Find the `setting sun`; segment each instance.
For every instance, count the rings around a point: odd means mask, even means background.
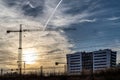
[[[23,50],[23,61],[27,62],[25,63],[28,64],[34,64],[37,59],[36,53],[37,55],[37,50],[33,48],[29,49]]]

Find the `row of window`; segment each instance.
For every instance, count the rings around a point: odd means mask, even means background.
[[[80,58],[79,60],[70,60],[71,63],[76,62],[80,62]]]
[[[82,70],[79,68],[72,68],[69,70]]]
[[[69,59],[80,59],[80,57],[72,57]]]
[[[70,65],[71,69],[72,67],[75,68],[80,68],[80,65]]]
[[[76,65],[81,63],[75,62],[73,63],[68,63],[71,65]]]
[[[101,60],[106,59],[108,58],[94,58],[94,60]]]
[[[116,52],[115,52],[113,53],[112,54],[112,55],[116,55]]]
[[[70,73],[81,73],[81,71],[70,71]]]
[[[96,57],[106,57],[106,55],[95,55],[97,56],[93,56]]]
[[[106,63],[102,63],[104,64],[94,64],[94,66],[106,65]]]
[[[77,57],[81,55],[79,55],[70,55],[70,57]]]
[[[111,62],[116,62],[116,59],[112,59]]]
[[[106,60],[102,61],[104,60],[100,61],[94,61],[94,63],[103,63],[104,62],[105,64]]]
[[[116,59],[116,57],[112,56],[111,57],[112,59]]]
[[[105,69],[107,67],[94,67],[94,69]]]
[[[97,52],[95,53],[94,54],[94,55],[105,54],[108,52]]]

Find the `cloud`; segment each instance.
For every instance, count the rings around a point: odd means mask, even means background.
[[[79,1],[79,0],[74,1],[70,0],[71,1],[67,0],[65,1],[63,0],[62,4],[60,6],[57,10],[54,16],[50,22],[49,25],[52,25],[58,27],[62,27],[60,26],[64,27],[62,26],[67,27],[71,25],[71,24],[75,24],[87,22],[94,22],[96,21],[96,17],[94,17],[92,16],[96,14],[95,10],[94,12],[90,12],[93,10],[100,7],[100,4],[98,7],[98,1],[96,1],[92,2],[91,0],[82,1],[84,0]],[[46,8],[50,10],[47,12],[48,13],[50,11],[52,11],[53,8],[51,6],[47,6],[50,8]],[[88,6],[86,8],[82,7],[84,6]],[[92,4],[88,4],[90,1],[91,3]]]
[[[87,19],[83,19],[79,21],[80,23],[87,22],[95,22],[97,20],[95,19],[91,19],[93,20]]]
[[[120,19],[120,17],[110,17],[112,18],[108,18],[108,20],[112,20],[111,21]]]
[[[4,50],[0,51],[0,56],[1,54],[3,58],[1,58],[2,62],[10,60],[10,61],[15,60],[17,60],[18,49],[19,43],[18,35],[17,33],[13,33],[7,34],[6,31],[9,30],[18,30],[19,28],[19,24],[23,24],[23,29],[38,29],[43,27],[45,22],[52,12],[56,5],[58,1],[54,0],[50,1],[51,0],[46,0],[44,4],[44,1],[41,10],[40,7],[42,3],[40,1],[38,1],[38,0],[34,2],[33,0],[30,1],[29,5],[25,3],[27,3],[27,1],[20,0],[11,1],[11,3],[8,2],[8,0],[2,1],[0,1],[0,12],[1,10],[0,17],[0,23],[1,27],[0,28],[1,32],[0,36],[2,36],[1,40],[0,38],[1,49],[3,49]],[[58,31],[54,31],[46,32],[48,31],[43,32],[39,32],[40,31],[36,32],[27,32],[23,33],[23,50],[30,47],[32,48],[36,48],[38,51],[37,55],[46,53],[47,54],[56,55],[58,54],[51,54],[57,52],[62,53],[65,51],[64,55],[70,52],[69,48],[68,47],[72,45],[68,42],[68,38],[67,37],[64,33],[60,34],[62,33]],[[44,37],[40,35],[44,35],[48,34],[52,36],[46,36]],[[11,65],[3,64],[3,66],[5,66],[9,67]],[[43,8],[43,13],[41,16],[40,12]],[[32,12],[33,9],[36,9],[36,12]],[[16,62],[14,61],[10,63],[12,64],[12,63],[16,64]],[[53,24],[53,23],[49,25],[57,26]],[[34,8],[30,6],[30,3],[33,7],[34,5]],[[14,58],[11,56],[15,54]],[[44,52],[42,53],[38,53],[42,51]],[[62,13],[60,12],[58,8],[58,12]],[[35,17],[34,14],[37,14]],[[39,61],[38,64],[40,65]],[[39,2],[41,3],[39,4],[37,3],[39,3]],[[46,55],[45,55],[46,57],[48,56]],[[13,65],[16,66],[18,65]],[[22,3],[23,1],[23,5]],[[62,54],[61,56],[63,56]],[[40,55],[39,57],[41,57]],[[55,46],[56,45],[58,46]],[[58,51],[59,50],[61,51]],[[5,54],[7,55],[4,55]]]
[[[82,13],[78,15],[73,15],[60,13],[57,15],[55,17],[51,22],[52,25],[60,27],[58,26],[70,26],[72,24],[79,23],[88,22],[92,22],[97,21],[95,19],[91,20],[87,19],[86,18],[90,16],[89,13],[85,12],[86,13]]]
[[[79,43],[84,45],[81,46],[85,46],[84,44],[85,42],[87,46],[88,44],[89,46],[90,40],[93,41],[94,34],[95,34],[93,30],[99,31],[103,31],[104,33],[105,34],[98,33],[98,35],[101,35],[100,37],[105,37],[101,36],[107,34],[106,35],[114,33],[115,32],[110,32],[113,30],[109,30],[107,24],[111,25],[112,24],[108,22],[106,24],[104,20],[101,24],[101,21],[99,21],[116,14],[119,15],[117,11],[119,10],[119,8],[116,8],[115,5],[113,6],[103,0],[63,0],[63,1],[48,24],[47,28],[51,28],[56,29],[61,27],[62,28],[77,27],[77,30],[73,32],[68,32],[68,33],[63,30],[59,31],[47,31],[43,32],[39,31],[35,32],[27,32],[23,33],[23,49],[30,48],[34,48],[38,50],[37,56],[38,55],[43,55],[45,54],[43,62],[46,59],[50,58],[50,62],[55,61],[55,60],[58,56],[60,61],[66,61],[62,57],[66,55],[68,53],[72,53],[70,48]],[[16,33],[12,33],[8,34],[7,35],[6,30],[18,30],[19,28],[19,24],[23,24],[23,29],[40,29],[44,27],[44,25],[60,0],[11,0],[1,0],[0,3],[0,30],[0,39],[1,49],[2,49],[9,52],[5,52],[3,53],[9,54],[17,53],[18,46],[18,34]],[[73,42],[69,42],[69,39],[83,41],[75,43]],[[116,17],[111,17],[113,18],[109,18],[109,20],[115,20],[120,19]],[[7,54],[5,58],[4,60],[8,58]],[[63,56],[58,54],[63,53]],[[81,45],[76,46],[80,48]],[[53,58],[54,60],[52,60],[52,56],[54,56]],[[40,66],[39,60],[37,64],[39,64]],[[116,10],[116,11],[113,11],[113,9]],[[69,37],[69,35],[71,36],[73,37]],[[95,41],[96,43],[97,45],[97,41]],[[103,42],[99,42],[99,44],[101,43]],[[0,52],[1,55],[2,53],[3,52]],[[41,56],[38,57],[41,58]],[[99,36],[95,37],[96,38]]]

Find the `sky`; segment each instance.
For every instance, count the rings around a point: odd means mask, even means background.
[[[0,0],[0,68],[10,68],[8,67],[16,68],[17,66],[18,53],[19,41],[19,34],[17,33],[11,33],[7,34],[6,31],[9,30],[19,30],[19,27],[21,23],[24,30],[25,29],[44,29],[45,27],[45,31],[23,32],[23,40],[22,44],[23,50],[23,60],[27,62],[27,59],[28,61],[28,62],[27,66],[32,67],[34,67],[32,65],[40,67],[39,66],[41,65],[46,66],[50,65],[53,66],[54,62],[58,61],[65,62],[66,60],[66,54],[67,54],[79,51],[95,51],[101,49],[111,49],[115,51],[117,51],[117,60],[120,60],[119,58],[120,54],[120,22],[120,0],[63,0],[52,17],[48,23],[47,27],[44,26],[56,7],[60,0]],[[47,31],[47,29],[56,29],[52,31]],[[70,30],[70,28],[75,28],[75,30]],[[29,61],[33,63],[29,64]],[[27,58],[32,59],[30,60]]]

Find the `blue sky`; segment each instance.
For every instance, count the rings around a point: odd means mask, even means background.
[[[116,1],[112,0],[80,0],[76,0],[67,5],[70,7],[71,5],[71,8],[65,12],[68,13],[66,14],[73,16],[73,20],[75,15],[82,15],[87,14],[82,18],[80,18],[70,25],[70,27],[76,27],[77,29],[77,31],[69,32],[67,34],[73,41],[75,45],[77,50],[81,51],[82,50],[94,50],[108,48],[113,48],[111,49],[119,48],[119,39],[120,41],[119,35],[120,31],[119,33],[120,27],[119,29],[120,21],[120,13],[119,8],[120,10],[119,0]]]
[[[50,64],[55,62],[53,61],[65,61],[65,55],[74,51],[94,51],[96,50],[109,48],[118,52],[118,57],[120,56],[119,52],[120,44],[120,5],[119,6],[120,0],[63,0],[57,10],[48,24],[46,28],[76,28],[76,30],[62,30],[50,32],[28,32],[30,33],[25,32],[24,34],[23,43],[23,47],[24,49],[29,48],[33,48],[37,49],[38,53],[34,54],[40,57],[37,61],[42,61],[47,62],[46,59],[50,59]],[[19,29],[19,24],[23,24],[23,28],[26,29],[36,29],[43,28],[46,22],[60,0],[1,0],[0,3],[0,49],[0,54],[2,54],[0,57],[1,63],[7,67],[9,66],[5,64],[2,63],[4,62],[12,64],[12,66],[16,66],[14,64],[17,58],[18,37],[18,35],[13,33],[9,34],[6,34],[6,30],[10,29],[14,30]],[[8,62],[8,60],[6,60],[9,56],[9,59],[13,61],[12,63]],[[45,63],[39,63],[42,64],[47,64]],[[40,56],[44,55],[44,57]]]

